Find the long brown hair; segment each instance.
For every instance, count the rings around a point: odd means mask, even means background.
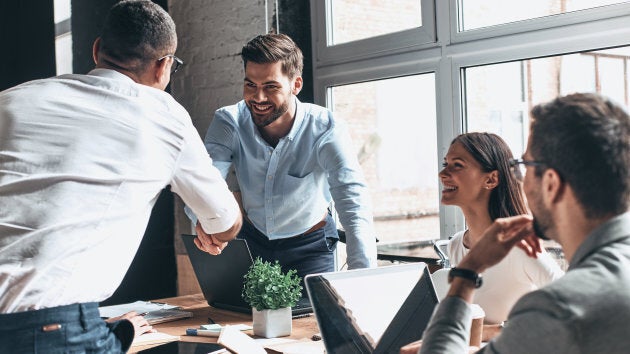
[[[466,149],[481,166],[484,172],[498,171],[499,184],[492,190],[488,206],[489,213],[492,220],[499,218],[518,215],[527,213],[523,196],[521,183],[514,177],[510,169],[509,162],[513,157],[511,150],[502,138],[493,133],[475,132],[458,135],[451,143],[451,145],[458,142]]]

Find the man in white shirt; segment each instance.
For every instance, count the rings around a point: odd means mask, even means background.
[[[239,231],[242,220],[238,206],[219,172],[214,167],[185,109],[164,91],[172,74],[183,63],[174,55],[177,45],[175,26],[169,15],[157,5],[145,0],[119,2],[111,9],[100,37],[95,41],[93,51],[96,68],[86,75],[67,75],[29,82],[0,93],[0,254],[0,353],[27,353],[76,352],[107,353],[126,352],[133,337],[133,326],[127,321],[107,324],[100,319],[97,303],[109,297],[121,282],[138,248],[153,206],[161,190],[169,185],[199,217],[197,247],[216,255]]]

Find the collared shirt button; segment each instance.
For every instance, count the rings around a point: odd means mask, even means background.
[[[271,176],[270,174],[268,177],[269,180],[272,180],[273,178],[272,174]]]

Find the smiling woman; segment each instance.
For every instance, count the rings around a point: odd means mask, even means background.
[[[468,229],[455,234],[448,244],[448,255],[452,265],[456,265],[479,240],[484,232],[495,219],[527,213],[520,183],[511,171],[510,164],[513,155],[506,143],[497,135],[490,133],[469,133],[460,135],[454,139],[444,159],[443,170],[438,174],[443,186],[441,203],[445,205],[457,206],[464,212]],[[495,325],[504,321],[516,300],[526,293],[536,289],[559,277],[563,274],[558,265],[549,254],[543,253],[536,259],[528,257],[522,250],[514,248],[503,261],[488,269],[484,275],[484,285],[476,291],[474,301],[482,307],[486,314],[485,323]]]

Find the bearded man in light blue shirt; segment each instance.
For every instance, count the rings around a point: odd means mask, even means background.
[[[346,233],[348,269],[376,266],[376,240],[372,220],[371,204],[368,189],[347,131],[340,121],[334,119],[331,111],[319,106],[300,102],[296,96],[302,88],[303,57],[301,51],[288,36],[281,34],[259,35],[246,44],[242,50],[245,72],[243,100],[234,105],[217,110],[205,138],[205,146],[216,167],[227,177],[229,168],[233,164],[240,190],[235,192],[246,217],[239,238],[246,239],[253,256],[270,261],[278,260],[284,269],[296,269],[300,277],[313,273],[334,271],[334,253],[338,238],[337,229],[329,208],[332,200]]]

